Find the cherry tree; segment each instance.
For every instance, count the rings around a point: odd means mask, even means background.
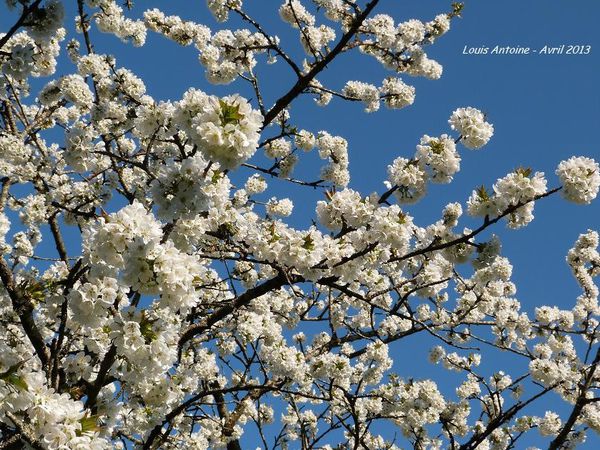
[[[518,449],[524,435],[548,443],[550,449],[573,448],[600,429],[598,315],[598,289],[592,278],[600,274],[599,235],[594,230],[572,238],[574,245],[565,257],[582,291],[567,310],[551,305],[537,308],[532,317],[522,310],[499,237],[487,232],[524,227],[533,219],[534,203],[554,194],[581,205],[591,203],[600,189],[600,168],[594,160],[580,155],[558,163],[554,177],[522,167],[446,206],[435,223],[423,224],[404,206],[424,199],[430,183],[450,183],[470,151],[484,147],[495,133],[484,112],[458,104],[438,136],[423,135],[414,152],[389,161],[385,191],[365,195],[350,188],[348,140],[324,129],[307,129],[291,107],[301,97],[311,97],[323,108],[331,101],[362,102],[366,112],[409,107],[416,99],[411,77],[441,78],[442,66],[427,56],[426,49],[447,33],[464,6],[455,2],[435,17],[408,20],[389,15],[379,0],[284,0],[264,3],[263,9],[276,11],[297,40],[281,42],[261,17],[253,17],[239,0],[208,0],[207,7],[221,25],[217,28],[114,0],[6,0],[17,22],[0,36],[0,182],[0,312],[0,448],[69,449],[141,448],[145,449],[268,448],[337,449]],[[133,47],[144,46],[148,32],[158,34],[177,45],[194,47],[210,84],[248,87],[246,97],[234,89],[224,97],[190,87],[180,98],[157,101],[146,93],[145,82],[91,39],[96,32],[112,34]],[[392,350],[416,334],[428,345],[431,364],[439,364],[463,381],[449,389],[439,380],[415,377],[407,366],[394,364]],[[319,80],[333,60],[349,52],[378,61],[386,74],[378,86],[352,78],[330,86]],[[297,229],[289,223],[294,203],[269,186],[275,181],[291,186],[301,202],[305,190],[321,192],[311,228]],[[270,64],[288,70],[295,81],[274,97],[262,87],[270,82]],[[308,180],[293,176],[294,166],[309,152],[317,153],[323,165]],[[552,395],[557,408],[535,416],[529,407]],[[515,360],[514,373],[494,360],[499,352]],[[474,229],[461,224],[464,210],[479,221]],[[54,257],[42,256],[41,242],[53,242]]]

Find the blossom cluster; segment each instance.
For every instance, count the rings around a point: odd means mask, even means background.
[[[360,100],[366,104],[365,111],[370,112],[377,111],[380,106],[380,101],[382,98],[386,106],[393,109],[400,109],[413,104],[415,97],[415,88],[406,84],[399,78],[388,77],[384,81],[382,87],[378,88],[371,84],[357,81],[348,81],[342,91],[344,95],[352,99]]]
[[[262,123],[262,115],[251,107],[247,100],[237,95],[225,97],[221,99],[214,96],[209,96],[202,92],[192,89],[185,93],[182,100],[175,105],[174,119],[179,125],[199,147],[208,160],[218,162],[223,169],[235,168],[254,154],[258,147],[259,133]]]
[[[476,148],[480,147],[488,142],[493,132],[493,126],[486,121],[482,113],[477,109],[471,107],[457,109],[452,115],[449,121],[452,127],[462,134],[456,139],[444,134],[438,137],[423,136],[412,159],[401,157],[396,158],[388,168],[388,179],[387,186],[395,191],[395,195],[401,203],[413,203],[418,201],[426,194],[427,182],[440,183],[449,183],[460,169],[461,158],[456,149],[456,143],[460,141],[468,148]],[[469,122],[457,122],[457,118],[467,111],[471,118]],[[473,140],[477,140],[478,145],[474,147]],[[470,134],[464,138],[468,128]]]

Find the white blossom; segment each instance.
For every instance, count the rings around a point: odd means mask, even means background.
[[[584,157],[572,157],[567,160],[560,163],[556,171],[563,186],[562,195],[567,199],[576,203],[583,204],[589,204],[597,195],[600,188],[600,167],[597,162],[590,158]]]
[[[485,115],[480,111],[471,107],[461,108],[454,111],[449,120],[452,129],[458,131],[461,136],[461,141],[468,149],[478,149],[485,145],[493,135],[494,131],[494,127],[486,121]]]
[[[397,190],[395,194],[399,202],[404,203],[414,203],[421,199],[426,194],[426,183],[428,178],[426,172],[421,168],[416,160],[410,160],[400,157],[394,160],[392,164],[388,167],[388,178],[392,185],[397,186]]]
[[[266,208],[268,213],[273,216],[280,216],[285,217],[289,216],[292,212],[293,208],[293,204],[291,200],[286,198],[284,199],[277,199],[273,198],[267,203]]]
[[[415,99],[415,88],[406,84],[399,78],[388,77],[384,80],[381,88],[379,89],[383,100],[386,106],[392,109],[400,109],[413,104]]]
[[[344,95],[350,98],[362,101],[365,105],[365,112],[371,112],[379,110],[379,93],[377,87],[368,83],[357,81],[348,81],[342,91]]]
[[[220,99],[191,89],[184,96],[183,100],[176,105],[175,118],[183,129],[190,133],[207,160],[217,162],[225,169],[235,168],[252,156],[258,147],[259,133],[262,123],[262,115],[257,111],[252,109],[247,101],[239,96],[230,96]]]
[[[460,157],[456,150],[456,146],[453,139],[444,134],[438,138],[434,138],[426,135],[421,138],[420,145],[417,146],[417,150],[415,156],[422,168],[431,172],[431,182],[446,183],[451,182],[453,177],[460,169]]]
[[[315,17],[309,13],[299,0],[285,0],[279,9],[279,13],[282,19],[293,27],[298,28],[305,26],[313,26],[315,23]]]

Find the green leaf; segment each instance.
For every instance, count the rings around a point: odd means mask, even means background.
[[[220,224],[217,231],[222,235],[223,235],[223,239],[227,239],[232,236],[236,234],[239,230],[238,229],[233,223],[227,222],[228,223]]]
[[[217,170],[216,169],[213,173],[211,181],[213,184],[217,182],[223,177],[223,173],[221,171]]]
[[[302,248],[311,251],[315,249],[315,246],[314,241],[311,235],[310,234],[306,236],[305,235],[303,242]]]
[[[244,115],[239,112],[239,105],[235,104],[231,105],[224,101],[219,98],[219,104],[221,108],[221,115],[220,117],[222,126],[225,126],[229,124],[238,124],[240,120],[244,118]]]
[[[527,178],[531,176],[532,170],[530,167],[517,167],[519,168],[515,169],[515,173]]]
[[[481,185],[476,191],[479,198],[483,201],[487,201],[491,198],[490,197],[484,185]]]
[[[153,341],[158,337],[157,333],[153,329],[153,325],[158,319],[151,320],[146,316],[145,312],[142,312],[142,319],[140,323],[140,331],[145,340],[146,344],[149,344]]]
[[[94,415],[88,417],[84,417],[79,421],[81,425],[81,429],[76,432],[77,435],[80,436],[84,433],[89,432],[87,433],[92,433],[99,430],[99,425],[98,427],[97,421],[98,417]]]
[[[274,222],[271,222],[268,229],[271,235],[271,240],[270,238],[269,243],[273,243],[276,242],[281,239],[280,235],[277,234],[275,224]]]
[[[448,14],[450,18],[457,17],[462,17],[461,15],[464,8],[464,3],[462,2],[454,2],[450,5],[452,5],[452,12]]]
[[[20,376],[17,373],[24,364],[24,362],[22,361],[18,363],[11,366],[4,372],[0,374],[0,379],[22,390],[28,390],[28,386],[24,379]]]
[[[30,298],[36,300],[40,300],[44,298],[44,293],[45,287],[43,283],[35,281],[32,281],[26,285],[26,291]]]
[[[18,375],[14,374],[11,374],[4,380],[8,383],[22,390],[26,391],[28,390],[28,386],[24,379]]]
[[[398,223],[400,224],[404,224],[406,223],[407,215],[401,211],[401,212],[398,213]]]
[[[433,140],[435,141],[432,141],[428,144],[432,150],[432,152],[436,154],[440,154],[442,153],[444,149],[444,145],[442,142],[438,140]]]
[[[335,368],[338,370],[343,370],[346,366],[346,364],[342,361],[336,361],[335,364]]]

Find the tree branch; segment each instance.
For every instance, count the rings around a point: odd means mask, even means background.
[[[108,373],[116,358],[116,347],[113,343],[105,355],[105,356],[101,364],[95,381],[88,390],[87,395],[86,408],[94,410],[98,394],[105,384]]]
[[[69,260],[67,251],[65,243],[63,238],[58,224],[57,215],[53,214],[48,220],[50,227],[55,243],[56,249],[62,261],[69,267]]]
[[[46,365],[49,360],[49,352],[42,336],[35,323],[33,316],[33,312],[34,308],[30,298],[14,284],[13,275],[5,260],[0,257],[0,278],[10,297],[13,309],[18,316],[25,333],[33,346],[44,368],[47,369]]]
[[[548,450],[556,450],[560,449],[567,439],[569,434],[579,417],[585,405],[589,403],[586,394],[594,378],[595,372],[600,361],[600,348],[598,348],[595,358],[590,367],[588,373],[585,378],[584,384],[580,388],[580,393],[568,419],[554,440],[549,445]]]
[[[35,438],[28,429],[26,425],[21,422],[12,412],[6,410],[5,414],[13,423],[15,427],[19,432],[18,436],[21,441],[26,443],[32,448],[36,450],[44,450],[44,446],[41,445]]]
[[[210,329],[215,324],[236,310],[250,303],[250,301],[263,295],[273,290],[280,288],[289,282],[289,277],[280,272],[277,276],[253,288],[249,289],[237,297],[229,304],[218,309],[205,319],[198,323],[192,325],[187,328],[182,335],[179,341],[179,350],[180,354],[185,343],[192,339],[196,336]]]
[[[28,6],[24,6],[21,15],[17,21],[1,39],[0,37],[0,50],[25,22],[27,18],[33,11],[37,9],[42,0],[35,0],[32,4]]]
[[[342,37],[335,47],[322,59],[317,62],[308,73],[302,76],[289,91],[278,100],[273,107],[269,110],[265,116],[263,124],[263,129],[271,123],[279,113],[285,109],[293,100],[309,86],[311,81],[340,53],[356,33],[364,21],[379,2],[379,0],[371,0],[367,5],[362,13],[358,15],[346,33]]]

